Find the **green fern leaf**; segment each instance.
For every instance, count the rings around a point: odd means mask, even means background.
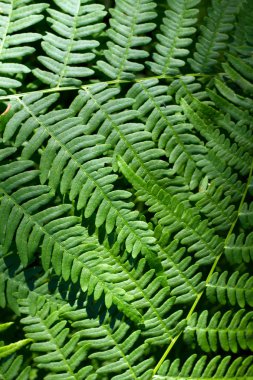
[[[196,45],[196,51],[193,59],[191,58],[188,60],[192,68],[195,72],[206,73],[210,72],[217,63],[222,52],[226,49],[226,45],[228,40],[229,34],[233,28],[234,22],[239,7],[237,1],[233,1],[224,0],[220,1],[216,0],[212,0],[212,7],[210,7],[205,22],[201,27],[201,34]]]
[[[39,14],[49,5],[45,3],[30,4],[32,1],[23,0],[18,2],[8,1],[4,1],[0,2],[1,13],[0,18],[1,29],[0,30],[0,82],[1,94],[5,93],[7,88],[8,89],[20,87],[22,83],[16,78],[16,74],[25,74],[30,72],[30,68],[26,65],[22,63],[16,63],[15,60],[26,55],[30,55],[36,50],[32,47],[28,46],[28,44],[41,38],[40,33],[28,32],[25,30],[43,19],[43,15]]]
[[[137,2],[130,0],[118,0],[115,7],[110,10],[111,15],[110,22],[110,27],[107,32],[107,36],[110,40],[107,44],[108,49],[103,51],[106,60],[98,60],[97,63],[98,69],[111,78],[116,80],[125,79],[133,79],[136,73],[144,69],[144,64],[137,62],[137,60],[142,60],[148,57],[148,52],[140,48],[146,45],[151,41],[150,37],[144,35],[155,28],[156,24],[148,21],[155,19],[157,13],[152,10],[156,7],[155,2],[148,0],[137,0]]]
[[[8,355],[0,359],[0,378],[8,380],[81,380],[151,380],[160,379],[253,380],[253,367],[252,268],[253,130],[253,114],[252,5],[250,0],[178,0],[159,1],[155,0],[52,0],[49,4],[28,0],[1,0],[0,5],[0,313],[2,323],[15,322],[15,329],[4,330],[0,350]],[[30,340],[28,344],[12,354],[7,350],[17,348],[16,342]]]
[[[214,235],[212,230],[208,230],[206,221],[200,222],[200,217],[197,212],[186,207],[188,206],[182,202],[178,201],[176,196],[170,198],[164,191],[160,190],[154,182],[144,182],[126,163],[121,157],[118,158],[121,170],[126,177],[132,184],[137,192],[137,196],[146,203],[149,207],[150,212],[154,212],[159,221],[160,224],[166,227],[175,234],[174,238],[181,240],[183,244],[189,245],[191,251],[196,251],[195,257],[197,258],[199,264],[207,264],[212,262],[214,258],[222,248],[222,242],[218,237]]]
[[[235,144],[231,147],[229,140],[226,140],[225,136],[219,133],[218,129],[212,130],[192,109],[182,98],[182,106],[185,113],[189,119],[192,124],[198,131],[207,141],[207,145],[219,158],[223,157],[221,158],[234,168],[234,169],[239,171],[243,175],[249,173],[249,169],[251,164],[251,158],[249,154],[239,147]]]
[[[139,321],[140,315],[137,311],[128,307],[128,298],[124,290],[112,287],[108,281],[103,278],[99,265],[103,266],[98,254],[99,248],[91,239],[87,239],[87,231],[78,224],[79,218],[65,215],[71,209],[71,205],[65,204],[53,207],[48,207],[41,212],[40,208],[48,204],[52,197],[47,186],[29,186],[16,190],[16,187],[30,180],[30,171],[23,173],[27,161],[21,161],[15,164],[15,168],[13,173],[14,162],[4,165],[2,169],[8,169],[2,171],[2,180],[8,175],[7,179],[1,183],[2,191],[5,196],[2,200],[1,210],[6,219],[1,220],[1,241],[6,253],[15,238],[18,249],[19,256],[23,265],[27,266],[33,259],[34,254],[41,243],[41,259],[43,267],[46,271],[52,264],[57,274],[61,274],[66,281],[71,277],[73,282],[79,281],[83,291],[94,292],[95,299],[99,299],[103,291],[110,294],[111,302],[116,303],[119,309],[125,312],[132,319]],[[32,172],[32,179],[38,174]],[[10,190],[15,191],[10,194]],[[18,176],[20,180],[16,181]]]
[[[88,343],[91,351],[89,358],[93,360],[97,360],[99,364],[99,369],[95,372],[100,376],[109,376],[112,380],[135,379],[142,379],[142,380],[150,378],[152,371],[150,367],[153,361],[151,357],[144,360],[139,360],[145,353],[147,346],[144,342],[140,344],[135,348],[136,343],[140,338],[141,330],[136,330],[131,333],[130,326],[122,321],[117,323],[112,327],[105,323],[101,326],[98,319],[88,320],[84,319],[84,315],[82,310],[77,311],[69,312],[64,316],[73,321],[72,325],[75,329],[82,330],[80,344]]]
[[[31,378],[32,372],[30,365],[25,367],[23,364],[23,358],[21,355],[17,356],[14,354],[6,358],[1,360],[0,363],[0,378],[2,379],[15,380],[28,380]]]
[[[233,306],[238,305],[242,308],[244,308],[246,304],[250,305],[252,308],[253,298],[253,289],[252,291],[253,283],[253,277],[246,273],[240,276],[240,273],[237,271],[231,274],[227,280],[228,275],[228,271],[221,273],[215,272],[212,276],[210,281],[207,285],[206,292],[208,299],[213,303],[219,302],[217,303],[224,305],[228,303]]]
[[[93,50],[99,46],[98,40],[90,38],[104,30],[105,24],[100,22],[106,13],[103,6],[99,4],[90,4],[88,0],[76,1],[68,0],[63,2],[58,0],[53,0],[58,9],[49,8],[48,12],[50,16],[46,19],[51,25],[52,32],[46,34],[43,38],[42,47],[47,56],[38,56],[38,60],[47,70],[37,68],[33,71],[34,75],[44,83],[57,88],[64,86],[80,85],[82,82],[80,78],[90,76],[95,72],[86,65],[95,58]]]
[[[185,379],[201,379],[205,380],[216,379],[230,379],[234,380],[241,379],[246,379],[251,380],[253,375],[253,355],[246,358],[242,357],[238,357],[232,360],[231,356],[226,356],[222,358],[220,356],[216,356],[210,359],[205,356],[198,357],[195,353],[189,357],[180,368],[180,360],[176,359],[172,362],[167,362],[161,370],[161,375],[155,375],[154,380],[171,380],[180,378]]]
[[[180,175],[184,176],[191,189],[193,189],[199,184],[202,174],[195,163],[206,154],[206,150],[201,141],[195,136],[191,134],[192,125],[186,123],[184,116],[180,114],[181,109],[179,106],[171,105],[166,106],[171,100],[171,96],[167,96],[167,86],[160,86],[158,80],[150,80],[143,83],[137,83],[128,91],[128,95],[135,99],[135,106],[141,114],[142,118],[144,118],[147,131],[152,133],[152,137],[153,141],[158,142],[158,147],[164,150],[175,171]]]
[[[59,318],[60,311],[52,309],[46,304],[33,317],[29,315],[22,319],[26,336],[33,340],[31,347],[31,350],[37,354],[34,360],[40,368],[46,369],[52,375],[48,374],[44,379],[62,379],[63,375],[67,379],[85,379],[92,371],[92,366],[85,366],[76,372],[75,370],[87,354],[87,347],[84,345],[78,349],[77,345],[79,338],[78,334],[72,336],[71,339],[68,339],[69,330],[66,326],[66,321],[60,321]],[[29,314],[28,300],[22,302],[22,313]]]
[[[253,252],[252,248],[253,244],[253,232],[250,232],[247,236],[243,233],[242,233],[237,236],[235,234],[231,234],[225,246],[225,254],[228,261],[234,264],[237,264],[243,262],[248,263],[252,261],[253,259]]]
[[[215,313],[208,323],[208,311],[204,310],[199,316],[195,312],[188,321],[187,326],[184,332],[184,338],[186,342],[190,343],[194,342],[195,336],[199,345],[203,351],[208,352],[212,351],[215,352],[218,350],[218,343],[222,350],[227,351],[238,352],[238,349],[246,350],[248,349],[253,350],[252,330],[253,328],[253,313],[251,312],[246,313],[244,309],[241,309],[234,313],[230,310],[221,315],[221,312]]]
[[[84,217],[88,218],[97,211],[95,223],[98,228],[105,222],[107,233],[111,233],[115,226],[119,229],[118,240],[121,243],[125,242],[127,250],[135,257],[141,252],[147,259],[152,267],[161,272],[162,268],[157,255],[158,248],[155,243],[155,239],[152,232],[144,221],[135,220],[138,215],[138,211],[131,211],[133,204],[125,201],[131,194],[125,190],[118,191],[113,188],[118,175],[112,173],[111,158],[106,156],[109,145],[104,143],[104,138],[100,135],[84,135],[80,117],[73,117],[73,110],[59,110],[40,115],[41,111],[45,112],[55,99],[54,95],[46,96],[44,103],[40,95],[36,94],[19,99],[15,105],[18,110],[6,125],[4,139],[11,138],[19,128],[15,141],[16,146],[22,145],[25,139],[31,137],[28,144],[23,147],[22,157],[29,157],[50,137],[49,141],[41,156],[41,179],[43,184],[49,176],[49,184],[55,191],[60,183],[61,193],[69,195],[71,201],[78,197],[77,209],[85,208]]]
[[[195,0],[187,1],[183,0],[177,1],[168,1],[169,10],[165,11],[165,15],[161,29],[162,34],[157,34],[157,40],[159,41],[156,45],[156,53],[153,54],[153,61],[147,63],[153,73],[160,75],[174,75],[179,73],[180,67],[185,66],[185,61],[181,58],[188,55],[190,50],[186,49],[192,42],[191,37],[197,29],[193,27],[197,20],[198,9],[194,8],[198,5],[199,0]]]

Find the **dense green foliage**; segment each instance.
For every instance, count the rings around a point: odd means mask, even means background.
[[[43,3],[32,0],[2,0],[0,6],[0,274],[0,379],[9,380],[92,380],[253,379],[253,310],[253,200],[252,160],[253,150],[253,0],[115,0],[53,0]]]

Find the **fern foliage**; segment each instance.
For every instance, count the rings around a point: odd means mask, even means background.
[[[23,76],[31,71],[30,67],[26,63],[22,63],[22,58],[27,55],[31,56],[35,49],[31,44],[41,38],[41,34],[37,32],[30,32],[28,28],[29,28],[41,21],[44,17],[40,13],[49,5],[45,3],[38,3],[36,4],[31,1],[23,1],[2,1],[0,4],[1,9],[0,22],[1,27],[0,48],[1,63],[0,66],[0,83],[1,93],[5,93],[7,88],[8,89],[20,87],[23,83],[18,78],[22,79]]]
[[[44,83],[53,87],[58,87],[72,85],[79,85],[83,82],[79,78],[90,76],[95,72],[91,69],[84,66],[95,57],[93,50],[100,44],[94,39],[90,38],[94,33],[99,34],[103,29],[105,25],[101,22],[105,13],[102,4],[92,4],[86,0],[77,2],[69,1],[62,2],[60,1],[55,1],[56,9],[48,9],[49,16],[47,20],[53,32],[48,32],[43,38],[42,47],[47,56],[38,56],[38,60],[47,70],[35,68],[33,74]]]
[[[253,379],[253,275],[252,271],[253,251],[252,215],[253,177],[252,151],[253,147],[253,59],[252,1],[169,0],[162,2],[154,0],[75,0],[40,2],[29,0],[2,0],[0,4],[0,318],[0,379],[15,380],[64,380]]]
[[[186,379],[190,379],[194,378],[199,379],[212,379],[210,378],[218,379],[222,378],[226,379],[251,378],[253,369],[252,362],[252,357],[245,358],[243,357],[237,357],[234,361],[230,356],[226,356],[222,358],[219,356],[215,356],[209,361],[205,355],[198,359],[197,360],[196,355],[191,355],[180,367],[180,360],[177,359],[170,363],[168,361],[163,367],[160,371],[161,375],[155,375],[153,379],[161,380],[177,378],[180,376]],[[166,372],[166,375],[161,374]]]
[[[137,62],[140,60],[142,61],[149,56],[148,52],[143,49],[151,40],[151,37],[146,35],[156,27],[156,23],[152,22],[156,15],[154,8],[156,7],[156,3],[150,0],[139,0],[135,2],[132,0],[118,0],[114,8],[110,10],[111,17],[109,21],[110,27],[106,33],[108,40],[107,45],[108,49],[104,50],[103,54],[106,60],[98,60],[97,65],[100,70],[112,79],[131,79],[135,77],[135,74],[144,69],[144,64]]]
[[[163,75],[170,74],[174,75],[179,73],[179,68],[185,65],[185,61],[181,59],[188,55],[189,50],[185,49],[192,41],[190,37],[197,29],[193,26],[197,20],[198,9],[196,7],[200,0],[187,1],[183,0],[181,1],[167,1],[169,9],[165,11],[165,15],[161,29],[162,34],[157,34],[157,40],[159,41],[156,46],[156,51],[153,55],[153,61],[148,63],[152,71],[156,74]]]

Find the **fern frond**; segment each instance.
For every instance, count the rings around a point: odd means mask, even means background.
[[[251,380],[253,376],[253,356],[246,357],[238,357],[235,359],[230,356],[221,357],[220,355],[210,358],[206,356],[197,357],[197,355],[193,353],[180,367],[180,359],[176,359],[172,362],[168,362],[164,363],[164,367],[160,370],[161,375],[155,375],[153,380],[170,380],[182,378],[183,380],[198,379],[208,380],[215,379],[226,379],[233,380],[244,379]]]
[[[253,28],[251,20],[251,16],[253,13],[253,5],[251,0],[244,1],[240,10],[233,35],[234,39],[233,43],[229,47],[234,54],[235,52],[247,57],[251,55],[253,44]]]
[[[206,176],[200,184],[199,192],[190,196],[190,201],[196,202],[195,205],[205,217],[209,219],[209,226],[217,231],[223,231],[228,230],[228,227],[232,225],[235,220],[237,216],[235,206],[236,205],[232,204],[233,198],[229,195],[224,194],[227,189],[225,186],[221,185],[217,188],[214,182],[208,183],[208,177]]]
[[[16,352],[23,347],[32,342],[32,340],[30,339],[23,339],[13,343],[12,343],[5,345],[0,345],[0,359],[7,357],[11,355]],[[1,333],[10,327],[15,322],[10,322],[8,323],[4,323],[0,324],[0,333]]]
[[[222,66],[227,76],[242,89],[244,93],[251,95],[253,94],[253,83],[252,85],[253,77],[253,62],[249,60],[248,61],[241,59],[243,58],[236,57],[231,54],[227,54],[228,62],[223,63]]]
[[[242,151],[247,152],[251,154],[253,147],[253,133],[246,120],[238,120],[236,123],[232,120],[229,114],[223,114],[219,112],[213,107],[204,103],[199,101],[194,97],[194,102],[193,100],[192,105],[200,117],[213,126],[214,129],[218,128],[225,132],[229,134],[230,140],[234,141],[241,147]],[[235,92],[233,96],[238,96]],[[242,98],[242,96],[239,97]]]
[[[22,309],[22,313],[28,315],[22,319],[21,322],[24,326],[23,328],[27,337],[33,340],[31,347],[31,350],[36,353],[34,360],[38,368],[42,368],[49,372],[44,379],[53,379],[55,380],[64,378],[67,379],[83,379],[92,378],[90,375],[93,370],[91,365],[85,366],[79,369],[79,365],[87,355],[87,346],[78,347],[79,336],[76,334],[69,338],[69,328],[66,326],[68,321],[60,320],[60,316],[61,310],[52,309],[49,304],[44,304],[39,311],[38,309],[34,317],[30,315],[28,300],[21,300]]]
[[[52,0],[47,5],[45,0],[0,0],[0,137],[0,322],[15,321],[12,330],[5,330],[0,352],[0,379],[9,380],[173,380],[253,380],[253,273],[250,265],[253,259],[253,175],[253,115],[252,0],[166,0]],[[26,344],[16,353],[19,343]]]
[[[139,115],[139,111],[128,108],[134,103],[133,99],[127,97],[123,99],[114,99],[114,96],[120,91],[116,88],[106,89],[107,85],[95,85],[90,88],[86,87],[84,92],[81,91],[79,96],[73,101],[73,108],[79,111],[79,117],[83,117],[83,121],[87,126],[87,133],[92,133],[96,132],[105,137],[105,142],[113,148],[113,166],[114,170],[118,170],[117,155],[120,155],[127,163],[131,164],[132,169],[138,173],[145,181],[152,180],[159,186],[169,193],[182,193],[187,190],[182,178],[178,177],[173,181],[172,176],[173,172],[162,158],[165,152],[161,149],[157,149],[155,145],[151,140],[151,134],[145,130],[145,125],[135,120]]]
[[[193,133],[192,124],[186,122],[185,117],[181,112],[181,107],[176,105],[170,105],[171,96],[167,95],[167,86],[159,85],[158,80],[150,80],[135,84],[128,92],[129,96],[135,99],[134,108],[138,110],[145,121],[146,129],[151,132],[153,141],[158,143],[158,147],[164,150],[169,160],[173,164],[173,168],[178,174],[183,175],[191,190],[199,186],[199,192],[188,198],[192,200],[199,200],[197,207],[209,217],[211,225],[219,225],[219,229],[226,229],[233,219],[233,215],[230,210],[234,208],[232,204],[228,209],[228,203],[232,202],[228,196],[221,203],[221,198],[225,189],[221,186],[216,190],[215,183],[207,184],[207,188],[202,190],[203,185],[207,178],[203,168],[199,166],[199,162],[206,159],[208,150],[200,139]],[[206,105],[194,98],[197,109]],[[181,95],[177,94],[180,97],[177,101],[181,99]]]
[[[253,202],[249,203],[243,203],[239,213],[239,218],[241,226],[246,230],[251,229],[253,225]]]
[[[214,234],[212,230],[207,228],[207,221],[205,220],[201,221],[200,216],[196,209],[189,209],[182,201],[178,201],[176,196],[171,197],[163,191],[153,182],[146,182],[133,171],[126,163],[123,159],[118,157],[120,168],[124,175],[133,186],[136,191],[137,197],[146,203],[149,207],[149,211],[154,213],[160,224],[168,229],[172,233],[174,234],[174,239],[180,240],[183,245],[189,246],[189,252],[195,252],[195,256],[199,264],[210,264],[222,249],[222,242],[217,235]]]
[[[110,276],[110,281],[115,283],[119,288],[124,289],[131,299],[131,304],[142,316],[142,321],[143,335],[148,343],[158,345],[166,342],[171,341],[177,330],[181,329],[184,324],[182,320],[182,310],[173,311],[173,307],[175,302],[175,296],[171,297],[170,288],[167,284],[160,285],[164,283],[163,278],[156,277],[154,269],[150,269],[149,271],[145,271],[146,262],[144,258],[135,263],[134,267],[129,264],[126,253],[121,257],[119,257],[117,246],[119,244],[115,244],[114,249],[116,249],[114,258],[110,257],[110,263],[115,267],[120,267],[119,276]],[[188,299],[191,298],[192,293],[196,296],[192,288],[189,288],[187,283],[185,286]],[[173,273],[173,278],[167,281],[175,287],[177,273]],[[105,302],[107,305],[107,300],[105,296]],[[177,329],[173,327],[177,324]],[[165,317],[168,314],[168,318]]]
[[[46,185],[28,186],[18,189],[19,185],[29,181],[32,173],[34,178],[38,172],[30,171],[24,172],[26,161],[21,161],[17,163],[13,162],[2,166],[2,172],[1,179],[9,175],[1,184],[1,190],[4,195],[1,204],[1,212],[5,217],[0,220],[1,232],[1,241],[6,253],[9,249],[14,238],[16,241],[18,253],[22,263],[25,267],[32,260],[35,253],[41,243],[41,259],[43,267],[46,271],[51,264],[58,275],[62,275],[65,280],[71,279],[75,283],[79,280],[82,289],[90,294],[94,292],[95,299],[99,299],[105,291],[108,307],[115,302],[118,308],[126,313],[131,318],[139,321],[141,315],[133,308],[129,307],[128,302],[129,298],[123,289],[113,286],[104,276],[103,262],[101,255],[104,249],[95,243],[93,239],[88,237],[86,229],[78,224],[80,218],[66,215],[72,207],[66,203],[53,207],[47,206],[52,197]],[[107,266],[112,274],[114,268]],[[45,210],[40,210],[43,205]]]
[[[129,96],[135,99],[134,107],[141,113],[141,117],[145,120],[145,126],[147,131],[152,133],[152,137],[153,141],[158,143],[158,147],[164,150],[175,171],[180,175],[184,177],[191,190],[199,184],[202,174],[195,163],[206,154],[206,149],[198,137],[191,134],[192,126],[185,122],[185,117],[181,113],[181,107],[176,105],[169,105],[171,97],[167,95],[167,86],[159,85],[158,80],[150,80],[135,84],[128,92]]]
[[[238,305],[243,309],[247,304],[252,307],[253,305],[253,277],[246,273],[241,275],[237,270],[230,275],[229,275],[228,271],[221,273],[215,272],[212,276],[209,283],[207,285],[206,290],[207,298],[213,303],[217,303],[224,305],[228,303],[233,306]]]
[[[162,33],[157,34],[156,37],[159,42],[156,45],[156,53],[153,54],[153,61],[146,62],[153,73],[160,75],[175,75],[179,73],[180,67],[185,66],[185,61],[181,58],[188,55],[190,50],[186,49],[192,42],[191,36],[196,32],[196,28],[192,26],[197,22],[198,9],[196,7],[200,0],[173,0],[167,1],[169,9],[165,11],[165,16],[163,19],[163,24],[160,29]]]
[[[253,259],[253,232],[251,232],[247,235],[244,233],[240,233],[237,237],[235,234],[231,234],[224,248],[225,250],[225,254],[228,261],[233,264],[238,264],[243,262],[248,263],[250,263]]]
[[[154,9],[156,6],[155,2],[148,0],[139,0],[135,1],[131,0],[118,0],[115,7],[110,10],[111,16],[110,20],[109,20],[111,28],[107,29],[107,36],[111,40],[107,42],[108,49],[102,52],[106,59],[97,61],[98,68],[105,74],[111,78],[116,80],[125,79],[133,79],[136,73],[144,69],[144,65],[138,61],[143,61],[150,54],[143,48],[151,41],[151,37],[145,35],[155,28],[156,24],[148,21],[155,19],[156,15]]]
[[[205,282],[201,281],[202,275],[199,270],[198,264],[192,262],[192,257],[186,254],[186,249],[179,246],[179,240],[174,239],[169,245],[165,238],[165,242],[162,241],[166,234],[164,233],[159,241],[161,245],[161,258],[165,273],[169,284],[171,288],[170,295],[176,297],[175,304],[187,304],[193,302],[203,288]],[[158,226],[157,230],[159,229],[164,230],[163,226]]]
[[[16,356],[18,355],[13,354],[7,358],[0,360],[0,377],[1,379],[14,380],[31,380],[32,370],[30,366],[25,366],[24,364],[24,360],[22,355]]]
[[[229,165],[233,167],[234,171],[238,171],[241,175],[245,175],[249,173],[250,168],[252,159],[248,153],[243,151],[243,149],[235,144],[231,145],[230,141],[216,129],[210,128],[208,124],[206,124],[190,106],[182,99],[182,107],[186,115],[194,127],[204,138],[207,142],[206,146],[219,158],[225,161]]]
[[[99,43],[96,39],[91,39],[103,30],[106,25],[100,21],[107,14],[104,10],[104,6],[99,4],[88,4],[91,2],[86,0],[79,1],[68,0],[63,2],[58,0],[53,0],[58,9],[49,8],[48,12],[50,16],[46,19],[51,25],[52,32],[47,33],[43,38],[42,47],[47,56],[38,56],[38,60],[48,70],[43,70],[36,68],[33,72],[35,76],[48,85],[52,87],[73,86],[79,86],[82,82],[81,78],[91,76],[94,72],[88,65],[95,57],[94,49],[98,47]]]
[[[55,94],[46,97],[41,99],[41,95],[28,95],[14,103],[14,107],[17,107],[17,111],[7,124],[4,134],[4,139],[10,139],[18,131],[15,137],[15,146],[22,146],[25,140],[27,140],[22,152],[22,157],[30,157],[42,144],[48,140],[46,148],[42,152],[40,165],[42,184],[49,179],[49,184],[55,191],[59,185],[62,194],[68,194],[71,201],[78,199],[77,208],[84,209],[84,215],[87,219],[96,212],[95,224],[98,227],[105,223],[107,233],[111,233],[116,224],[118,232],[118,241],[121,243],[125,242],[127,250],[135,257],[141,252],[147,259],[152,267],[161,272],[162,268],[157,257],[158,250],[153,233],[145,222],[138,219],[138,212],[132,210],[134,203],[125,201],[132,195],[127,191],[114,189],[114,183],[118,177],[113,171],[111,165],[112,159],[106,154],[109,146],[101,135],[84,135],[84,126],[80,117],[73,117],[74,112],[70,109],[55,110],[41,115],[55,100]]]
[[[187,322],[187,326],[184,331],[184,338],[187,343],[191,344],[197,341],[201,349],[206,352],[216,352],[220,346],[222,350],[227,351],[238,352],[238,348],[245,350],[253,350],[253,342],[252,338],[253,330],[253,312],[247,312],[241,309],[236,312],[229,310],[223,314],[219,311],[214,314],[208,322],[208,311],[204,310],[200,315],[193,313],[191,317]]]
[[[33,2],[31,0],[11,1],[9,0],[5,1],[0,1],[0,8],[1,9],[0,20],[0,94],[6,93],[6,90],[16,88],[21,86],[22,82],[17,78],[17,74],[26,74],[30,72],[29,66],[24,63],[20,63],[21,59],[20,58],[31,54],[36,50],[28,44],[41,38],[40,33],[28,32],[25,30],[42,20],[44,16],[40,14],[49,5],[45,3],[29,4]]]
[[[87,133],[97,132],[105,136],[106,142],[114,146],[114,155],[118,154],[127,159],[134,171],[140,175],[145,182],[152,181],[164,193],[169,197],[171,193],[174,194],[181,199],[180,191],[186,190],[184,186],[180,187],[180,180],[173,181],[168,177],[167,164],[160,158],[164,151],[155,148],[153,143],[149,140],[149,133],[145,132],[142,124],[138,123],[123,123],[130,120],[138,115],[137,111],[125,110],[120,112],[121,109],[125,109],[127,105],[131,105],[134,100],[126,98],[119,101],[119,99],[112,99],[113,96],[118,93],[118,89],[113,88],[105,89],[100,85],[96,85],[89,89],[87,87],[85,92],[80,92],[79,98],[76,98],[73,104],[73,109],[80,109],[79,115],[88,128]],[[191,285],[191,280],[184,287],[182,284],[185,277],[180,268],[168,258],[167,263],[167,267],[170,272],[174,271],[174,275],[169,277],[177,278],[176,283],[178,287],[182,285],[182,292],[180,295],[186,294],[188,288],[188,299],[197,294],[196,286],[200,278],[197,276]],[[172,278],[169,285],[174,286]],[[163,257],[168,256],[164,251]],[[109,123],[111,128],[107,127]]]
[[[224,51],[228,42],[229,34],[234,26],[234,21],[238,11],[238,1],[234,0],[212,0],[212,5],[209,9],[203,25],[200,26],[201,34],[196,45],[196,50],[193,55],[194,58],[189,58],[188,60],[192,68],[195,72],[206,73],[213,71],[214,66],[216,66],[220,58],[222,51]]]
[[[65,318],[72,321],[72,327],[80,332],[80,344],[87,344],[90,348],[89,359],[97,361],[98,368],[96,372],[99,376],[106,376],[112,380],[128,380],[137,379],[144,380],[149,379],[152,373],[151,366],[153,362],[153,358],[147,358],[145,353],[148,349],[147,344],[143,343],[140,336],[141,331],[136,329],[132,331],[131,327],[123,321],[116,320],[114,326],[110,326],[106,321],[101,325],[98,318],[90,320],[85,318],[86,310],[77,310],[64,314]]]
[[[218,108],[224,112],[229,114],[233,120],[240,121],[247,125],[247,129],[250,130],[251,121],[252,117],[251,113],[252,105],[252,100],[247,96],[253,93],[253,62],[247,62],[242,59],[229,54],[228,54],[227,62],[222,64],[225,74],[229,79],[228,85],[221,81],[216,80],[216,87],[220,93],[211,89],[207,89],[208,94]],[[237,94],[239,87],[241,89],[239,97]],[[235,93],[235,88],[237,89]]]

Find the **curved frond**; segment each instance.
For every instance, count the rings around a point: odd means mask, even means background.
[[[178,74],[181,67],[185,65],[185,60],[183,58],[189,54],[189,50],[187,48],[192,42],[191,36],[196,32],[196,28],[193,26],[197,20],[198,9],[196,7],[200,0],[169,0],[167,1],[169,9],[165,11],[165,16],[163,19],[163,24],[160,28],[162,33],[157,34],[156,37],[159,42],[156,45],[156,53],[153,54],[153,61],[146,62],[153,73],[160,75],[173,75]]]
[[[236,312],[229,310],[223,314],[219,311],[214,314],[209,321],[208,311],[204,310],[199,316],[195,312],[187,322],[187,326],[184,331],[184,338],[187,343],[193,344],[197,341],[198,344],[203,351],[208,352],[212,351],[216,352],[219,346],[223,351],[231,351],[235,353],[240,349],[245,350],[253,350],[253,342],[252,338],[253,330],[253,311],[246,312],[242,308]]]
[[[110,27],[107,31],[107,36],[110,40],[107,44],[108,49],[104,50],[103,54],[106,60],[98,60],[97,63],[98,69],[111,78],[116,80],[123,79],[133,79],[136,73],[143,70],[144,66],[141,62],[149,56],[148,52],[143,48],[151,41],[151,37],[145,35],[155,28],[156,24],[150,21],[156,17],[156,13],[154,9],[156,6],[155,2],[148,0],[139,0],[135,1],[131,0],[118,0],[115,7],[110,10],[111,16],[110,21]]]
[[[171,96],[167,94],[167,86],[163,86],[159,84],[158,80],[151,80],[135,84],[128,92],[129,96],[135,99],[134,108],[138,110],[141,114],[141,118],[145,121],[146,130],[151,131],[153,141],[157,143],[159,148],[163,148],[169,161],[173,164],[173,169],[179,174],[183,176],[191,189],[199,186],[199,192],[190,197],[190,200],[199,201],[196,205],[210,220],[211,226],[215,225],[219,225],[219,229],[227,229],[234,217],[231,212],[235,206],[229,205],[233,199],[231,196],[227,196],[221,201],[224,194],[231,186],[219,186],[217,190],[214,182],[209,183],[205,168],[199,165],[199,163],[208,161],[208,149],[192,129],[193,125],[186,121],[182,108],[178,105],[170,105],[171,101]],[[203,108],[209,111],[209,107],[203,103],[194,98],[196,109]],[[240,188],[237,182],[233,187],[238,192]],[[223,178],[223,170],[221,170],[220,177]],[[173,93],[171,89],[169,93]]]
[[[247,272],[241,275],[237,270],[230,275],[229,275],[228,271],[221,273],[215,272],[212,276],[210,281],[207,285],[206,290],[207,298],[213,303],[218,303],[222,305],[226,305],[228,303],[233,306],[238,305],[243,309],[247,304],[252,307],[253,305],[253,276],[250,276]]]
[[[41,38],[40,33],[28,32],[27,29],[42,20],[44,16],[40,13],[49,5],[45,3],[39,3],[33,4],[32,0],[26,0],[16,1],[6,0],[0,2],[0,10],[1,8],[0,18],[0,94],[6,93],[7,89],[12,89],[22,86],[19,76],[30,72],[29,66],[24,63],[20,63],[20,58],[31,54],[35,51],[34,47],[29,46],[29,44]]]
[[[97,4],[91,4],[91,2],[86,0],[68,0],[63,2],[59,0],[53,0],[58,9],[49,8],[48,12],[50,16],[47,20],[51,26],[51,31],[43,37],[42,48],[46,56],[38,56],[38,60],[47,70],[37,68],[33,71],[34,75],[44,83],[53,87],[71,86],[72,85],[78,86],[82,83],[81,79],[92,75],[95,72],[88,66],[95,56],[94,49],[98,47],[99,43],[95,37],[104,29],[105,24],[101,22],[106,13],[103,5]]]

